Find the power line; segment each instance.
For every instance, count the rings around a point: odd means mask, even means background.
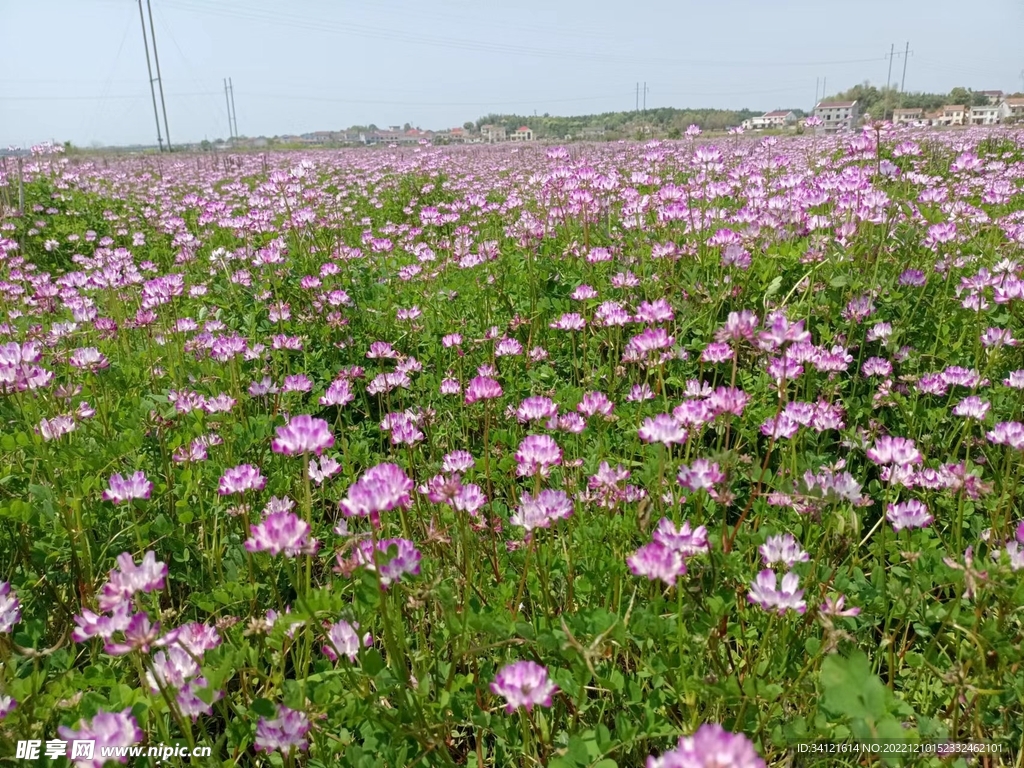
[[[604,62],[635,63],[642,60],[604,54],[539,48],[519,45],[421,35],[367,25],[331,22],[323,19],[311,19],[252,8],[226,7],[213,7],[183,0],[164,0],[164,6],[192,12],[204,13],[227,18],[263,22],[277,26],[290,26],[312,31],[350,33],[365,38],[384,39],[425,46],[463,50]],[[823,62],[782,62],[719,60],[645,59],[642,63],[672,66],[757,67],[796,67],[814,64],[830,64],[835,65],[874,62],[879,58],[868,58]]]

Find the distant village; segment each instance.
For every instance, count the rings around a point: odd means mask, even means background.
[[[1024,119],[1024,97],[1013,97],[1005,95],[1002,91],[980,91],[988,99],[986,104],[971,106],[961,104],[945,105],[936,110],[926,110],[922,108],[898,108],[893,110],[891,121],[895,124],[921,127],[980,126],[998,125],[1007,122],[1017,122]],[[776,110],[743,121],[740,126],[745,130],[757,130],[813,127],[816,133],[834,133],[852,130],[863,123],[872,121],[869,113],[861,113],[858,100],[825,100],[817,103],[813,111],[814,121],[799,117],[794,111]]]
[[[501,125],[485,124],[478,128],[467,126],[435,131],[409,127],[391,126],[385,130],[353,130],[323,131],[274,137],[243,138],[215,143],[213,148],[263,148],[272,144],[317,147],[337,146],[491,144],[507,142],[531,142],[535,140],[534,130],[524,125],[510,131]],[[1000,91],[981,91],[989,103],[972,106],[951,103],[933,111],[920,108],[897,108],[892,111],[891,120],[894,124],[920,127],[991,126],[1014,122],[1024,122],[1024,96],[1009,96]],[[745,131],[813,130],[817,135],[851,131],[872,120],[871,114],[861,110],[857,100],[823,100],[816,104],[810,116],[794,110],[774,110],[742,121],[738,127]],[[583,129],[579,135],[559,137],[565,139],[602,140],[607,132],[601,128],[592,126]]]
[[[896,125],[926,127],[991,126],[1024,122],[1024,95],[993,90],[976,92],[954,89],[971,98],[972,104],[947,104],[935,109],[914,107],[883,109],[876,93],[871,96],[871,110],[879,113],[877,118],[856,98],[831,97],[817,102],[810,114],[800,109],[777,109],[758,115],[750,110],[685,110],[658,107],[642,117],[640,113],[625,112],[577,117],[530,118],[496,114],[456,127],[439,130],[425,130],[408,124],[380,129],[373,125],[336,130],[323,130],[294,135],[242,136],[175,145],[175,151],[258,150],[262,149],[350,147],[527,143],[542,139],[564,141],[598,141],[634,138],[681,138],[683,129],[692,122],[709,131],[835,134],[853,131],[883,115]],[[96,144],[92,150],[142,152],[156,150],[156,146],[142,145],[103,148]],[[0,150],[0,157],[28,154],[28,150],[14,147]],[[535,122],[534,128],[523,124],[511,129],[521,120]],[[929,100],[932,106],[941,103],[941,96]],[[66,151],[82,151],[78,148],[65,143]],[[845,95],[857,95],[856,90]]]
[[[463,127],[434,131],[409,127],[391,126],[384,130],[357,130],[319,131],[297,135],[286,135],[273,137],[241,138],[230,141],[219,141],[213,144],[216,150],[226,145],[241,148],[263,148],[271,144],[315,147],[340,146],[406,145],[429,144],[437,145],[452,144],[491,144],[505,142],[531,142],[535,139],[533,130],[525,125],[509,132],[504,126],[486,124],[475,130]]]

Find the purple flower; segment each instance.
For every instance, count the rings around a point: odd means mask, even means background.
[[[328,388],[323,396],[319,400],[320,404],[326,406],[336,406],[340,407],[354,400],[354,395],[351,391],[351,385],[347,379],[340,379],[333,382]]]
[[[552,706],[552,697],[560,689],[549,680],[546,668],[531,661],[519,661],[503,667],[497,674],[490,687],[491,691],[507,700],[506,712],[511,713],[521,706],[530,712],[535,705],[546,707]]]
[[[717,463],[713,463],[706,459],[695,459],[689,467],[685,465],[680,466],[677,477],[679,484],[683,487],[695,492],[703,489],[708,490],[724,480],[724,476]]]
[[[990,407],[990,403],[977,396],[972,395],[961,400],[953,409],[953,414],[957,416],[974,419],[980,421],[984,419]]]
[[[511,516],[510,521],[513,525],[524,527],[528,532],[538,528],[549,528],[552,522],[570,517],[574,511],[572,502],[564,491],[558,490],[546,489],[537,494],[536,499],[528,493],[523,493],[520,504],[515,513]]]
[[[614,407],[614,405],[603,392],[596,391],[592,391],[586,393],[577,407],[578,411],[585,416],[590,417],[599,414],[605,418],[611,417]]]
[[[279,750],[287,755],[293,747],[305,752],[309,747],[306,737],[311,726],[306,714],[280,706],[278,710],[278,715],[276,719],[270,720],[260,717],[257,724],[255,740],[255,751],[271,752]]]
[[[781,615],[791,609],[803,614],[806,610],[806,604],[803,600],[803,590],[798,590],[799,578],[794,572],[787,573],[782,580],[781,589],[776,589],[777,575],[770,569],[765,569],[760,572],[752,584],[748,597],[749,601],[758,605],[767,611],[774,611]]]
[[[0,694],[0,721],[4,720],[17,706],[17,701],[11,696]]]
[[[149,617],[146,613],[141,612],[134,615],[124,629],[124,643],[116,643],[108,640],[104,646],[105,653],[115,656],[125,655],[134,651],[139,651],[143,653],[148,653],[151,645],[159,638],[160,630],[160,625],[151,623]]]
[[[20,604],[17,596],[12,593],[10,582],[0,582],[0,634],[5,634],[10,633],[15,625],[19,623],[21,619]]]
[[[671,586],[675,584],[678,577],[686,573],[686,568],[682,553],[658,541],[654,541],[640,548],[626,560],[630,570],[634,575],[646,577],[651,580],[659,579]]]
[[[742,734],[734,734],[726,731],[718,724],[703,724],[692,736],[680,738],[676,748],[658,757],[649,756],[645,768],[765,768],[765,762],[757,753],[752,742]]]
[[[876,441],[875,446],[867,451],[867,458],[876,464],[881,465],[894,464],[899,465],[920,464],[923,459],[913,440],[899,437],[881,436]]]
[[[378,541],[377,548],[379,561],[379,575],[382,586],[386,588],[391,584],[400,580],[405,574],[418,575],[420,571],[421,554],[410,540],[399,538]],[[355,563],[374,573],[378,570],[378,564],[374,557],[372,541],[363,540],[355,548],[354,555]],[[393,546],[396,550],[396,554],[388,560],[388,553]]]
[[[516,411],[517,420],[521,423],[548,419],[557,416],[558,408],[556,404],[548,398],[539,396],[526,398],[519,406]]]
[[[471,454],[467,451],[461,450],[456,450],[444,456],[442,463],[442,471],[449,473],[461,473],[466,471],[475,466],[475,460]]]
[[[131,601],[125,600],[109,608],[110,616],[97,614],[87,609],[83,609],[81,615],[74,616],[74,621],[78,626],[72,631],[72,638],[75,643],[82,643],[94,637],[110,638],[115,632],[125,630],[130,623],[132,606]]]
[[[784,563],[788,568],[799,562],[808,562],[809,554],[801,548],[796,540],[792,535],[788,534],[769,536],[764,544],[759,548],[764,564],[769,567],[775,563]]]
[[[708,534],[706,527],[702,525],[692,530],[689,521],[684,521],[678,529],[673,522],[666,518],[661,518],[652,536],[653,540],[677,552],[684,558],[709,551]]]
[[[143,471],[137,471],[127,479],[118,474],[113,474],[109,480],[109,488],[103,492],[102,499],[118,504],[135,499],[150,499],[153,483],[147,480]]]
[[[341,464],[331,457],[323,456],[318,461],[314,460],[310,460],[308,467],[308,472],[311,479],[318,485],[322,484],[326,480],[341,470]]]
[[[110,759],[126,765],[128,756],[108,757],[103,755],[102,747],[127,747],[134,746],[142,740],[143,734],[131,712],[130,707],[114,713],[100,712],[89,722],[80,721],[78,731],[61,725],[57,730],[61,738],[68,742],[84,740],[95,741],[94,750],[90,759],[74,759],[74,768],[102,768]],[[75,757],[71,752],[72,744],[69,743],[67,757]]]
[[[518,464],[517,471],[518,476],[536,476],[547,477],[552,467],[560,464],[562,459],[562,451],[553,438],[547,435],[528,435],[523,439],[515,455]]]
[[[256,466],[244,464],[226,470],[219,482],[219,494],[223,496],[243,493],[249,490],[261,490],[265,487],[267,480]]]
[[[335,440],[326,421],[303,414],[293,417],[287,425],[276,428],[276,438],[271,442],[271,447],[274,452],[289,455],[296,455],[306,453],[315,453],[318,457],[323,450],[332,446]]]
[[[638,431],[640,439],[646,443],[659,442],[666,446],[676,443],[683,443],[687,438],[687,433],[671,415],[661,414],[653,418],[647,418]]]
[[[358,634],[359,624],[341,620],[331,625],[328,631],[328,643],[322,647],[322,652],[333,661],[337,661],[340,656],[346,656],[352,664],[356,661],[359,648],[363,646],[368,647],[373,643],[370,633],[365,633],[361,640]]]
[[[934,519],[928,512],[927,506],[919,500],[912,499],[898,504],[889,504],[886,514],[887,518],[891,523],[895,532],[904,529],[920,528],[928,526]]]
[[[499,383],[492,378],[480,375],[474,378],[470,381],[466,389],[465,404],[472,404],[480,400],[486,400],[500,398],[503,392]]]
[[[831,596],[827,597],[821,605],[819,609],[821,613],[828,616],[841,617],[853,617],[859,615],[862,610],[858,607],[853,607],[848,609],[844,608],[845,604],[845,596],[841,594],[835,597]]]
[[[732,349],[727,343],[721,342],[712,342],[704,350],[700,358],[702,362],[711,363],[719,363],[731,361],[733,357],[733,353]]]
[[[1024,424],[1017,422],[998,422],[994,427],[992,431],[988,432],[986,436],[991,443],[1006,445],[1017,450],[1024,450]]]
[[[411,491],[415,485],[398,465],[390,463],[382,463],[364,472],[360,479],[349,488],[347,497],[339,502],[339,506],[343,514],[348,517],[357,516],[364,517],[368,515],[375,524],[379,521],[379,513],[393,510],[397,508],[408,508],[412,502]]]
[[[248,552],[268,552],[275,556],[282,553],[289,557],[295,557],[301,554],[314,554],[319,546],[319,541],[309,538],[310,525],[291,512],[277,512],[269,514],[259,525],[250,525],[251,537],[243,543]]]
[[[136,566],[130,553],[125,552],[118,556],[117,561],[119,568],[110,571],[107,583],[103,586],[99,598],[100,610],[109,611],[138,592],[150,592],[163,589],[168,571],[167,565],[156,560],[155,552],[147,550],[141,564]]]

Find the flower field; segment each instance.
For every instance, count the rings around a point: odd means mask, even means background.
[[[593,145],[393,149],[232,156],[66,157],[42,148],[23,165],[25,211],[16,213],[19,178],[8,162],[0,182],[0,454],[0,758],[28,739],[40,740],[40,760],[70,753],[71,740],[213,748],[203,764],[230,766],[541,766],[573,768],[817,765],[1020,765],[1024,751],[1024,415],[1024,131],[894,132],[885,128],[845,137],[703,137],[693,128],[682,141]],[[819,754],[799,745],[991,742],[998,754]]]

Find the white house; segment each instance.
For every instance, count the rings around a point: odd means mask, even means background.
[[[1001,102],[994,104],[989,104],[971,107],[969,117],[969,121],[971,125],[994,125],[1000,123],[1004,117],[1005,105]]]
[[[1016,121],[1024,120],[1024,97],[1008,97],[1002,103],[1004,110],[1004,119],[1008,119]]]
[[[761,119],[766,122],[769,127],[783,127],[795,125],[797,121],[797,117],[793,111],[787,110],[775,110],[764,114]]]
[[[897,125],[909,125],[917,123],[924,119],[924,110],[920,108],[902,108],[893,110],[893,123]]]
[[[495,143],[507,141],[506,130],[503,126],[497,126],[488,124],[481,126],[480,133],[486,143]]]
[[[815,106],[814,115],[822,121],[822,125],[818,127],[818,131],[824,133],[833,133],[841,131],[850,131],[857,125],[859,114],[858,101],[821,101]]]

